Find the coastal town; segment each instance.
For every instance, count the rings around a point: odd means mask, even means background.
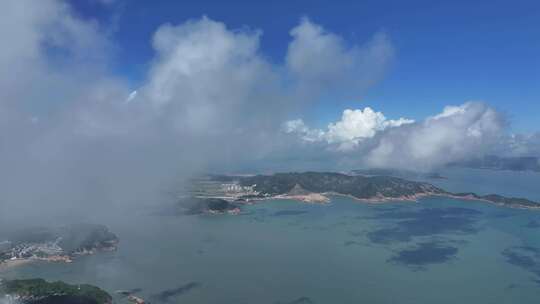
[[[216,198],[231,201],[235,201],[240,199],[245,200],[249,200],[249,198],[258,196],[260,194],[255,189],[255,185],[241,185],[237,176],[208,176],[201,178],[192,180],[189,186],[188,191],[190,196],[203,199],[208,198]]]
[[[48,229],[42,228],[21,233],[15,236],[11,239],[0,242],[0,267],[8,267],[15,266],[35,261],[60,262],[71,263],[76,256],[87,255],[92,254],[98,251],[109,251],[116,250],[119,239],[105,227],[100,225],[84,224],[66,226],[58,229]]]
[[[39,260],[70,263],[72,260],[59,245],[61,238],[58,238],[54,241],[39,243],[22,243],[12,246],[11,241],[4,241],[0,247],[0,263],[3,262],[10,261],[13,263],[24,260]]]
[[[307,191],[297,184],[291,189],[285,193],[277,195],[259,191],[257,191],[257,183],[246,184],[243,180],[252,176],[238,176],[210,176],[205,178],[192,181],[189,192],[192,197],[203,199],[219,199],[237,203],[248,204],[253,203],[254,201],[271,198],[274,199],[289,199],[309,203],[329,203],[329,198],[323,194]],[[211,209],[209,212],[212,213]],[[236,214],[236,212],[231,213]]]

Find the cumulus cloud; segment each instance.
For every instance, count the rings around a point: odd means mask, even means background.
[[[7,1],[2,3],[5,14],[0,20],[0,35],[5,43],[0,50],[0,66],[9,67],[0,70],[0,96],[2,106],[11,106],[30,111],[46,107],[54,111],[58,102],[65,101],[63,97],[76,92],[84,78],[102,70],[106,64],[105,57],[111,47],[109,42],[94,24],[82,21],[73,16],[72,12],[67,5],[56,1],[48,0],[41,1],[37,4],[31,1]],[[58,92],[56,101],[43,101],[41,97],[50,92]],[[69,81],[70,85],[62,86]]]
[[[351,91],[356,93],[370,86],[381,77],[392,60],[394,53],[393,47],[387,36],[383,33],[377,33],[366,45],[349,45],[339,36],[326,30],[320,26],[312,22],[307,18],[303,18],[298,26],[289,31],[294,40],[289,45],[286,61],[286,65],[302,89],[307,90],[319,89],[323,91],[329,87],[339,86],[343,90]]]
[[[531,156],[535,156],[540,158],[540,132],[537,132],[529,134],[511,134],[503,138],[498,146],[494,152],[495,155],[500,155],[514,157]]]
[[[305,19],[293,32],[285,66],[270,63],[259,49],[262,31],[249,29],[230,29],[224,24],[205,17],[176,24],[165,24],[156,29],[151,41],[156,54],[149,64],[145,81],[134,91],[123,78],[108,70],[115,44],[99,23],[78,18],[68,3],[57,0],[30,1],[26,0],[9,0],[3,4],[4,18],[0,18],[0,38],[6,42],[0,50],[0,65],[11,67],[0,71],[0,166],[0,181],[5,186],[0,198],[0,222],[17,221],[15,214],[23,214],[28,221],[32,212],[38,218],[54,215],[86,216],[100,210],[125,210],[125,206],[156,201],[163,192],[192,174],[209,169],[224,170],[262,159],[281,149],[288,142],[280,140],[279,128],[291,111],[301,109],[312,99],[317,99],[317,89],[323,81],[325,93],[340,90],[340,83],[329,79],[324,67],[312,69],[308,62],[341,62],[339,68],[332,70],[332,77],[348,83],[362,83],[350,89],[358,93],[376,79],[387,64],[389,43],[386,37],[378,35],[368,44],[347,46],[342,38]],[[311,43],[321,46],[321,52],[315,53],[305,46]],[[309,98],[299,100],[300,92],[309,92]],[[298,62],[303,57],[310,60]]]
[[[149,63],[145,80],[134,90],[125,79],[109,71],[114,42],[100,24],[78,18],[66,2],[55,0],[10,0],[3,2],[4,16],[0,20],[0,39],[5,42],[0,50],[0,65],[10,67],[0,71],[0,182],[4,187],[0,197],[0,223],[17,222],[17,213],[29,221],[31,214],[46,220],[48,216],[88,216],[100,210],[125,212],[126,207],[159,201],[166,192],[191,175],[206,170],[235,170],[239,168],[253,168],[254,163],[261,162],[286,171],[292,163],[346,165],[362,162],[375,166],[408,167],[436,166],[483,150],[496,140],[504,127],[504,121],[498,113],[484,104],[470,103],[444,109],[442,113],[418,122],[403,118],[392,120],[369,108],[345,111],[339,121],[330,124],[324,129],[310,128],[301,120],[285,121],[294,113],[301,112],[322,94],[338,95],[345,92],[359,95],[382,75],[393,56],[392,46],[385,34],[376,34],[366,45],[350,44],[341,37],[306,19],[293,29],[284,66],[269,62],[260,49],[261,31],[254,29],[230,29],[224,24],[206,17],[158,27],[151,40],[155,55]]]
[[[376,132],[383,130],[389,127],[396,127],[405,124],[413,123],[413,120],[401,118],[397,120],[387,120],[385,116],[380,112],[376,112],[368,107],[363,110],[345,110],[340,121],[328,125],[328,131],[326,137],[330,143],[339,142],[345,142],[349,141],[356,144],[361,140],[366,138],[370,138],[374,136]]]
[[[268,127],[267,123],[275,118],[271,115],[262,116],[257,114],[266,110],[279,116],[279,112],[287,107],[288,100],[279,84],[274,68],[263,57],[259,52],[260,31],[251,30],[231,31],[222,23],[204,17],[200,20],[193,20],[177,26],[163,25],[156,32],[153,39],[153,45],[157,53],[155,62],[150,72],[148,83],[144,86],[141,92],[149,103],[158,111],[172,111],[175,115],[171,118],[177,129],[192,133],[211,132],[226,134],[234,129],[239,133],[257,126]],[[238,118],[241,122],[233,119]]]
[[[457,106],[446,107],[442,113],[432,116],[421,122],[387,130],[376,139],[376,143],[367,155],[367,163],[376,167],[388,167],[424,170],[439,166],[445,165],[453,161],[464,159],[483,152],[492,147],[503,134],[505,127],[505,121],[501,115],[485,104],[472,102]]]
[[[318,129],[310,129],[305,123],[302,119],[296,119],[294,120],[287,121],[283,124],[282,129],[287,133],[293,133],[299,135],[303,141],[311,142],[315,142],[323,140],[325,135],[325,131]]]
[[[389,120],[380,112],[376,112],[369,108],[363,110],[345,110],[340,121],[329,124],[327,130],[310,129],[300,120],[290,121],[284,124],[284,131],[298,136],[300,140],[307,144],[318,143],[313,149],[321,149],[320,143],[326,143],[326,148],[335,151],[330,158],[339,159],[357,166],[363,166],[383,168],[398,168],[422,171],[445,165],[451,162],[477,156],[491,151],[500,145],[501,140],[505,139],[506,122],[503,116],[484,103],[470,102],[457,106],[449,106],[444,108],[442,112],[419,122],[407,119]]]
[[[359,143],[367,139],[374,137],[376,133],[392,127],[398,127],[402,125],[414,123],[414,120],[402,118],[395,120],[388,120],[383,113],[375,111],[367,106],[364,110],[358,109],[354,110],[348,109],[344,110],[340,121],[328,124],[327,130],[313,129],[308,128],[301,119],[289,121],[284,124],[284,129],[286,133],[294,133],[299,134],[302,140],[309,142],[324,141],[342,151],[352,150],[357,147]]]

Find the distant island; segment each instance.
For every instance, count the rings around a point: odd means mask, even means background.
[[[185,212],[188,214],[203,214],[201,213],[218,214],[224,213],[233,214],[238,214],[240,211],[240,207],[238,203],[231,202],[227,200],[219,198],[193,198],[191,197],[184,200],[183,203],[189,209]]]
[[[48,282],[42,279],[10,280],[4,280],[0,279],[0,302],[30,304],[108,304],[112,303],[112,298],[108,293],[97,287],[85,284],[71,285],[60,281],[52,282]]]
[[[378,176],[390,176],[408,179],[448,179],[437,172],[419,172],[410,170],[398,169],[373,168],[372,168],[368,169],[357,169],[351,171],[351,175]]]
[[[254,191],[263,196],[293,198],[307,197],[305,201],[310,201],[309,197],[313,194],[317,194],[324,196],[333,194],[338,195],[346,195],[356,199],[365,200],[373,200],[382,201],[391,199],[400,200],[415,200],[422,195],[442,194],[446,192],[430,184],[426,183],[416,182],[394,177],[386,176],[353,176],[340,173],[322,172],[306,172],[304,173],[279,173],[272,175],[258,175],[250,177],[243,177],[239,181],[242,186],[252,186]],[[316,199],[313,201],[320,201]]]
[[[330,172],[304,172],[302,173],[279,173],[271,175],[237,176],[224,176],[214,175],[194,182],[192,194],[201,202],[196,210],[202,211],[206,210],[217,213],[224,213],[243,204],[262,199],[289,199],[312,203],[327,203],[330,195],[340,195],[367,202],[403,201],[415,201],[422,197],[433,196],[442,196],[461,199],[475,200],[488,202],[503,206],[518,208],[540,208],[540,204],[524,198],[510,198],[495,194],[483,195],[472,193],[454,193],[446,191],[429,183],[412,181],[396,177],[377,175],[372,176],[360,175],[352,175]],[[218,210],[210,206],[221,206]],[[214,200],[210,205],[209,200]]]
[[[477,158],[464,161],[451,163],[450,166],[455,167],[461,167],[477,169],[504,170],[517,171],[531,171],[540,172],[540,159],[537,157],[501,157],[490,155],[481,158]]]
[[[73,258],[82,255],[92,254],[99,251],[107,251],[116,250],[119,240],[117,236],[102,225],[88,224],[75,224],[56,228],[45,228],[41,227],[19,230],[11,233],[7,236],[7,240],[0,242],[0,267],[12,266],[33,261],[71,262]]]

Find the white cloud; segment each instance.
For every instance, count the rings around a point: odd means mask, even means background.
[[[388,120],[381,112],[376,112],[369,108],[362,110],[345,110],[340,121],[329,124],[327,130],[310,129],[300,120],[288,121],[284,126],[284,132],[294,134],[304,143],[316,150],[335,151],[331,156],[324,152],[328,161],[340,160],[345,163],[374,167],[411,169],[416,170],[427,170],[453,162],[487,153],[498,147],[505,138],[506,123],[503,116],[484,103],[471,102],[458,106],[446,106],[441,113],[428,117],[424,121],[416,122],[408,119]],[[514,145],[523,148],[524,144]],[[324,143],[326,149],[320,146]],[[527,144],[532,141],[526,140]]]
[[[20,107],[22,103],[32,110],[45,107],[55,108],[45,104],[43,97],[50,93],[56,95],[56,103],[64,102],[65,96],[76,91],[83,83],[83,78],[92,78],[96,71],[101,71],[106,65],[105,59],[111,47],[108,41],[94,23],[86,22],[76,18],[68,6],[62,2],[50,0],[45,0],[37,2],[25,0],[15,1],[11,0],[2,2],[3,15],[0,19],[0,38],[4,42],[0,50],[0,66],[9,68],[0,69],[0,106],[9,106]]]
[[[18,210],[28,218],[29,210],[35,210],[38,218],[44,218],[44,212],[111,210],[106,208],[129,203],[154,201],[166,186],[192,173],[210,168],[229,169],[273,157],[296,157],[309,163],[325,159],[329,163],[348,163],[339,158],[344,155],[379,166],[410,167],[441,164],[484,150],[501,132],[503,124],[499,114],[483,104],[471,103],[446,109],[440,114],[416,123],[406,119],[391,120],[369,108],[345,111],[339,121],[329,124],[325,130],[308,128],[302,120],[289,121],[283,127],[284,132],[297,135],[318,149],[301,148],[295,136],[284,136],[279,130],[284,120],[322,94],[338,94],[344,90],[358,94],[379,78],[392,58],[392,47],[385,34],[378,34],[365,45],[348,44],[344,39],[305,19],[291,31],[292,38],[284,66],[269,62],[259,48],[262,35],[258,30],[228,28],[225,24],[204,17],[179,24],[164,24],[157,29],[151,42],[156,54],[150,63],[146,81],[134,92],[121,77],[112,75],[107,69],[114,43],[96,23],[79,19],[66,2],[54,1],[7,0],[3,5],[4,18],[0,18],[0,39],[5,42],[0,49],[0,66],[10,66],[0,72],[0,181],[4,186],[0,207],[0,215],[13,214]]]
[[[339,68],[332,71],[332,76],[344,83],[355,83],[362,78],[363,85],[350,89],[356,92],[363,90],[368,82],[373,81],[386,64],[388,40],[380,35],[365,46],[346,47],[343,39],[310,22],[304,21],[294,31],[286,66],[270,63],[259,49],[261,31],[229,28],[224,24],[205,17],[175,25],[166,23],[157,29],[151,42],[156,56],[150,61],[146,81],[134,92],[121,77],[110,74],[107,68],[114,43],[98,23],[78,18],[67,2],[52,0],[35,1],[23,0],[7,0],[3,5],[4,18],[0,18],[0,39],[5,42],[0,49],[0,66],[11,67],[0,71],[0,162],[3,169],[0,178],[5,190],[1,196],[0,213],[14,215],[18,209],[28,218],[30,210],[36,210],[36,218],[44,218],[44,212],[112,210],[114,206],[130,203],[154,201],[168,184],[195,172],[209,168],[230,169],[247,162],[261,159],[285,145],[278,130],[282,122],[292,110],[300,110],[311,98],[299,99],[300,91],[308,92],[315,100],[322,80],[328,77],[324,68],[312,69],[296,60],[304,56],[313,62],[342,61]],[[306,43],[322,43],[327,50],[318,55],[311,52]],[[330,81],[323,86],[326,93],[342,89],[339,81]],[[317,29],[315,35],[308,35],[309,28]]]
[[[436,120],[441,119],[447,117],[451,117],[451,116],[464,114],[466,110],[466,106],[446,106],[441,113],[438,114],[428,118],[428,120]]]
[[[493,154],[497,155],[510,156],[533,156],[540,157],[540,132],[536,132],[531,134],[511,134],[500,141],[495,150]]]
[[[366,139],[374,137],[376,133],[388,128],[401,126],[401,125],[413,123],[414,121],[409,119],[401,118],[397,120],[389,120],[380,112],[376,112],[367,106],[364,110],[358,109],[354,110],[348,109],[344,110],[340,121],[329,124],[326,131],[315,129],[309,129],[301,119],[289,121],[285,123],[285,132],[299,134],[303,140],[308,142],[325,141],[329,144],[337,146],[337,149],[345,151],[353,149],[361,142]]]
[[[375,167],[394,167],[421,170],[444,165],[450,162],[463,159],[484,152],[495,144],[504,132],[505,122],[501,115],[488,106],[482,103],[469,102],[459,106],[446,107],[440,114],[427,118],[424,122],[407,125],[398,128],[390,129],[382,134],[377,138],[375,147],[368,152],[367,163]]]
[[[134,100],[137,96],[137,90],[135,90],[131,92],[126,99],[126,103],[128,103]]]
[[[315,142],[323,140],[325,136],[325,132],[321,130],[315,129],[311,129],[306,125],[302,119],[295,119],[297,120],[292,120],[285,122],[283,126],[283,130],[287,133],[292,133],[300,135],[301,139],[308,142]]]
[[[345,90],[353,90],[357,92],[371,85],[381,77],[391,61],[394,53],[393,47],[389,40],[384,33],[378,33],[366,45],[349,45],[339,36],[326,30],[304,17],[298,26],[289,31],[294,40],[289,45],[286,62],[288,68],[303,89],[308,90],[318,89],[323,91],[328,87],[338,86]]]
[[[343,112],[341,120],[335,123],[328,124],[327,140],[331,143],[351,141],[356,143],[360,140],[373,137],[378,131],[381,131],[389,127],[396,127],[405,124],[413,123],[413,120],[401,118],[397,120],[387,120],[385,116],[380,112],[376,112],[367,106],[363,111],[359,109],[355,110],[348,109]]]
[[[257,125],[266,126],[269,121],[273,119],[272,115],[260,116],[261,111],[276,114],[287,108],[287,99],[277,81],[278,76],[274,69],[259,53],[260,32],[248,30],[233,31],[226,28],[224,24],[204,17],[199,20],[193,20],[177,26],[163,25],[156,32],[153,39],[153,45],[157,53],[155,62],[151,69],[148,82],[139,92],[158,111],[174,112],[174,117],[169,117],[178,130],[193,132],[207,132],[226,133],[234,129],[238,131],[249,130]]]

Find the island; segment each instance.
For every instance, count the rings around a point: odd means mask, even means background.
[[[34,261],[66,262],[68,263],[78,256],[93,254],[100,251],[111,251],[116,250],[119,240],[117,236],[102,225],[90,224],[74,224],[55,228],[37,227],[33,228],[29,228],[8,233],[7,240],[1,242],[0,249],[0,267],[13,266]]]
[[[239,180],[240,184],[244,186],[252,185],[253,189],[260,195],[267,197],[289,198],[297,199],[303,196],[298,192],[303,192],[304,197],[313,194],[318,194],[323,196],[330,195],[345,195],[360,200],[374,200],[378,201],[391,200],[415,200],[422,196],[438,194],[443,194],[444,191],[430,184],[412,181],[394,177],[386,176],[356,176],[330,172],[306,172],[302,173],[279,173],[272,175],[258,175],[250,177],[246,177]],[[305,201],[318,201],[314,200],[305,199]]]
[[[0,302],[4,303],[40,304],[108,304],[112,303],[112,298],[108,293],[97,287],[86,284],[71,285],[61,281],[52,282],[48,282],[42,279],[8,280],[4,280],[0,279]]]
[[[329,203],[329,196],[335,195],[346,196],[360,201],[371,202],[398,201],[416,201],[420,198],[430,196],[442,196],[460,199],[483,201],[503,206],[518,208],[540,208],[540,204],[524,198],[510,198],[495,194],[483,195],[472,193],[452,193],[426,182],[413,181],[391,176],[377,175],[370,176],[356,174],[352,175],[333,172],[294,172],[290,173],[278,173],[270,175],[236,176],[225,176],[213,175],[194,182],[192,195],[202,200],[217,199],[238,205],[264,199],[289,199],[312,203]],[[227,206],[225,202],[222,206]]]
[[[376,176],[391,176],[406,179],[446,179],[448,178],[437,172],[421,172],[409,170],[399,169],[372,168],[367,169],[358,169],[350,171],[351,175]]]
[[[200,198],[188,197],[183,200],[182,204],[187,207],[186,214],[222,214],[226,213],[231,214],[238,214],[240,211],[239,205],[237,203],[231,202],[225,199],[219,198]]]
[[[493,155],[488,155],[483,157],[471,159],[464,161],[451,163],[449,166],[454,167],[460,167],[476,169],[500,170],[519,171],[531,171],[540,172],[540,158],[532,156],[518,157],[501,157]]]

